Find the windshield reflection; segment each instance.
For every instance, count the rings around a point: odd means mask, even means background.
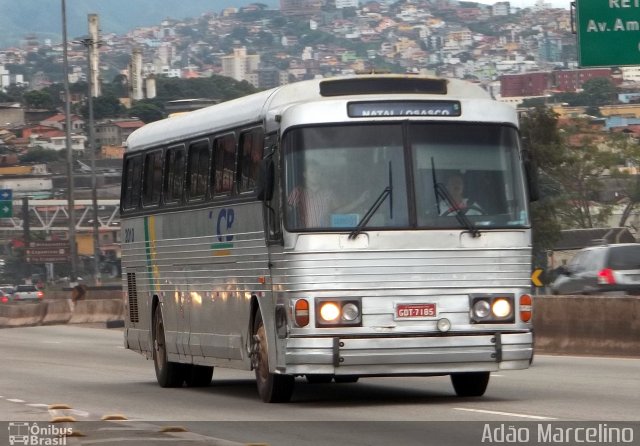
[[[442,228],[476,228],[524,227],[529,225],[517,141],[517,131],[510,127],[484,124],[399,123],[297,128],[287,132],[284,137],[285,167],[285,224],[288,231],[321,230],[346,230]],[[393,200],[387,198],[372,211],[382,191],[393,190]],[[437,189],[448,191],[449,200]]]

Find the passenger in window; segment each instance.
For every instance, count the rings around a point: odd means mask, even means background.
[[[327,227],[332,199],[330,190],[326,187],[326,183],[323,179],[323,169],[316,163],[309,163],[304,170],[303,177],[302,186],[296,186],[290,193],[287,201],[292,210],[297,218],[298,225],[305,228],[322,227]]]
[[[439,211],[441,216],[453,216],[460,209],[465,215],[482,215],[485,213],[478,203],[470,201],[464,194],[464,179],[461,173],[453,173],[447,177],[445,183],[446,189],[453,201],[451,204],[447,199],[442,199],[439,203]]]

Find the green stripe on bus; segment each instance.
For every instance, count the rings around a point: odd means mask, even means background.
[[[151,238],[149,228],[149,217],[144,217],[144,229],[145,241],[146,263],[148,276],[150,279],[152,293],[156,293],[155,280],[153,271],[151,249]]]

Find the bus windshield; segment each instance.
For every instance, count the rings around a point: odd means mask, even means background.
[[[351,230],[364,226],[368,229],[404,229],[465,228],[461,221],[482,229],[525,227],[529,224],[517,135],[513,127],[494,124],[460,123],[406,122],[402,123],[304,127],[290,130],[285,134],[283,142],[285,157],[285,219],[287,231],[313,231]]]

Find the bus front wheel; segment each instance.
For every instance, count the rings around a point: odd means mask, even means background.
[[[158,306],[154,313],[153,349],[153,357],[157,381],[161,387],[181,387],[185,378],[185,368],[183,364],[167,361],[167,355],[164,326],[161,310]]]
[[[292,395],[294,387],[294,377],[290,375],[274,374],[269,372],[268,346],[266,332],[261,315],[259,311],[254,322],[252,357],[252,364],[255,371],[258,393],[263,401],[269,403],[276,403],[289,401]]]
[[[463,373],[455,373],[451,374],[451,381],[457,396],[464,397],[478,397],[484,394],[488,385],[490,376],[490,372],[465,372]]]

